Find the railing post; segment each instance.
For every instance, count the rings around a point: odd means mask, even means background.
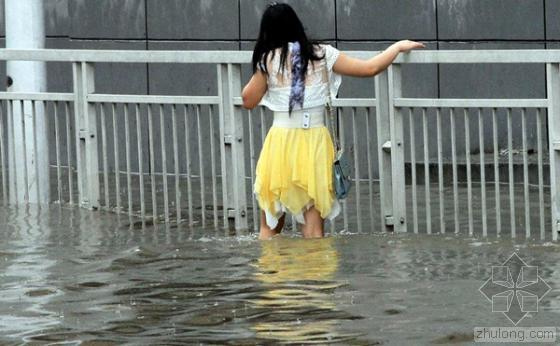
[[[391,136],[389,131],[386,131],[390,128],[389,103],[389,94],[388,73],[386,69],[375,77],[376,118],[377,130],[377,145],[379,168],[380,194],[380,205],[382,218],[381,223],[381,227],[386,231],[392,231],[394,226],[393,207],[392,177],[391,158]]]
[[[550,177],[551,199],[552,237],[556,242],[560,229],[560,63],[547,63],[547,87],[548,109],[548,133],[549,137]]]
[[[76,125],[76,137],[78,177],[79,202],[81,206],[85,208],[96,209],[99,207],[99,179],[97,129],[95,110],[95,105],[88,103],[88,95],[95,91],[94,80],[94,64],[85,62],[74,62],[73,67],[74,105],[74,110]]]
[[[401,76],[401,64],[392,63],[388,68],[388,92],[391,145],[392,190],[393,196],[393,210],[394,230],[397,232],[407,232],[406,207],[405,172],[404,151],[403,117],[401,108],[394,105],[394,99],[402,97]]]
[[[235,230],[248,230],[245,167],[243,123],[242,110],[234,104],[233,97],[241,95],[241,68],[240,64],[218,64],[218,85],[220,100],[219,110],[220,118],[220,133],[221,143],[220,147],[222,167],[222,183],[224,206],[224,224],[229,225],[229,220],[233,219]]]

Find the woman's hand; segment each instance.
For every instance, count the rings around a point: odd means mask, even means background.
[[[400,52],[407,52],[415,48],[425,48],[425,46],[423,43],[409,40],[402,40],[398,42],[398,45]]]

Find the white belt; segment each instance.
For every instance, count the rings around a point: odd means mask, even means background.
[[[272,126],[278,127],[301,128],[307,128],[325,126],[325,107],[323,106],[293,110],[290,117],[287,111],[273,111],[273,122]]]

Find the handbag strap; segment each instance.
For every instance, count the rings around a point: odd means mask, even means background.
[[[332,105],[332,101],[330,87],[330,81],[327,70],[328,70],[328,64],[326,60],[326,53],[325,56],[325,63],[324,74],[326,78],[327,82],[327,100],[326,107],[328,112],[328,116],[330,121],[332,132],[333,133],[332,137],[334,141],[336,151],[340,151],[340,145],[338,137],[338,131],[335,127],[334,116],[334,110]]]

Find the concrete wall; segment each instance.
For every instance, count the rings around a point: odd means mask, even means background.
[[[381,50],[400,39],[418,40],[426,43],[428,49],[510,49],[559,48],[560,30],[560,1],[556,0],[377,0],[290,0],[303,22],[310,37],[328,41],[342,50]],[[258,29],[261,15],[268,1],[247,0],[46,0],[47,48],[124,49],[165,49],[194,50],[199,49],[252,50]],[[403,68],[404,97],[529,97],[546,98],[545,67],[536,65],[459,65],[408,65]],[[102,64],[97,67],[96,82],[98,92],[108,93],[213,95],[217,93],[215,66],[203,65],[176,66],[170,65],[124,65]],[[339,97],[370,97],[374,95],[373,79],[344,77]],[[71,65],[52,63],[48,67],[48,84],[51,91],[71,91]],[[528,119],[530,147],[536,148],[536,135],[534,115],[531,111]],[[472,151],[478,152],[477,119],[473,117],[471,127]],[[521,121],[514,120],[514,146],[521,146]],[[464,152],[463,124],[461,118],[458,122],[458,151]],[[505,117],[500,113],[500,145],[505,146]],[[3,1],[0,1],[0,44],[4,45]],[[449,143],[449,118],[444,118],[444,140]],[[485,126],[487,149],[491,149],[491,127]],[[417,144],[422,144],[422,128],[418,120],[416,131]],[[250,78],[249,65],[243,68],[243,84]],[[5,69],[3,63],[0,67],[0,79],[4,81]],[[435,116],[430,112],[429,125],[435,124]],[[428,144],[435,149],[432,135]],[[451,156],[447,145],[444,155]],[[430,150],[432,158],[436,155],[436,150]]]

